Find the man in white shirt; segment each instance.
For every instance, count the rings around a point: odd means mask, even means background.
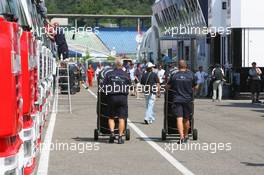
[[[131,81],[135,81],[135,70],[134,65],[132,62],[130,65],[129,72]]]
[[[95,76],[96,74],[95,78],[96,80],[99,74],[104,68],[102,64],[100,63],[99,63],[95,72]]]
[[[131,63],[129,68],[129,72],[130,78],[133,88],[134,89],[130,89],[132,90],[131,95],[131,96],[135,96],[135,72],[134,63]]]
[[[218,101],[221,102],[222,98],[223,86],[223,82],[225,82],[224,75],[225,77],[224,70],[223,71],[222,66],[219,64],[216,64],[215,67],[212,72],[213,89],[213,102],[215,102],[217,98],[217,93],[218,95]],[[217,92],[218,90],[218,94]]]
[[[203,97],[207,95],[204,92],[204,88],[206,80],[208,76],[208,74],[207,73],[203,71],[203,67],[201,65],[199,68],[199,71],[195,73],[195,76],[197,80],[197,84],[198,88],[196,94],[197,97]]]
[[[163,85],[164,80],[165,76],[164,78],[165,74],[165,71],[162,67],[162,65],[159,65],[158,68],[157,74],[161,85],[162,83]]]

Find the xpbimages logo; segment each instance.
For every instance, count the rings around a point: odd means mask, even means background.
[[[40,151],[44,150],[55,151],[63,151],[76,152],[80,154],[82,154],[88,152],[95,151],[99,151],[100,149],[100,143],[96,143],[88,142],[79,143],[71,142],[72,143],[64,142],[60,142],[56,140],[56,141],[49,144],[43,143],[42,144],[41,142]]]
[[[231,33],[232,32],[230,27],[201,27],[185,26],[181,25],[179,26],[169,27],[165,27],[165,31],[164,34],[166,35],[170,35],[171,37],[175,37],[179,35],[206,35],[210,34],[211,37],[216,37],[217,33],[221,35],[223,34],[230,35]]]
[[[159,85],[119,85],[115,83],[112,84],[114,85],[99,85],[99,92],[107,95],[111,94],[126,93],[124,94],[137,91],[139,93],[144,93],[147,95],[151,94],[149,93],[154,93],[156,94],[160,92],[160,93],[164,93],[166,91],[165,87],[166,89],[165,85],[157,86]]]
[[[228,152],[232,150],[232,143],[197,143],[194,142],[190,143],[181,144],[175,143],[165,143],[164,146],[164,150],[169,152],[173,153],[177,151],[203,151],[208,152],[212,154],[215,154],[219,152]]]
[[[88,26],[82,27],[57,27],[57,29],[53,28],[55,27],[48,26],[46,27],[37,27],[33,29],[34,31],[34,33],[36,33],[41,36],[44,35],[48,34],[49,35],[53,35],[54,33],[59,34],[76,34],[80,36],[84,36],[90,33],[100,34],[99,28],[100,30],[100,27],[86,27]]]

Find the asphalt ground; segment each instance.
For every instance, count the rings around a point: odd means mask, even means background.
[[[117,175],[157,175],[164,174],[168,175],[187,174],[212,175],[259,175],[264,174],[264,110],[262,105],[251,105],[249,100],[237,101],[227,100],[220,103],[212,103],[212,101],[204,99],[195,101],[195,128],[198,128],[199,136],[198,141],[190,140],[186,147],[177,145],[177,139],[172,138],[164,142],[161,139],[161,130],[163,126],[163,98],[157,99],[155,107],[156,115],[156,121],[151,125],[144,125],[145,99],[143,98],[139,100],[134,97],[129,97],[129,124],[131,131],[131,140],[122,145],[114,144],[108,144],[108,137],[101,137],[96,143],[93,138],[96,125],[96,100],[95,95],[82,88],[81,92],[72,97],[73,112],[57,112],[56,119],[52,140],[53,145],[49,157],[47,174],[52,175],[64,174],[67,175],[85,175],[89,174],[98,175],[106,174]],[[58,108],[63,107],[63,100],[58,100]],[[96,94],[96,88],[89,89]]]

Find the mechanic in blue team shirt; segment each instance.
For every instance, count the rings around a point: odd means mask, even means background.
[[[122,137],[124,135],[125,127],[125,122],[128,117],[128,102],[129,86],[131,82],[129,75],[123,70],[123,62],[121,58],[116,58],[115,63],[116,66],[114,70],[106,74],[106,77],[104,81],[104,84],[106,88],[106,93],[108,100],[109,119],[108,120],[109,127],[111,132],[109,140],[109,143],[114,143],[115,137],[114,128],[115,130],[115,122],[114,118],[117,117],[119,118],[119,131],[118,144],[124,144],[124,141]]]
[[[173,103],[172,108],[172,112],[177,118],[177,127],[180,135],[180,139],[178,143],[178,144],[187,143],[188,139],[188,134],[190,126],[190,120],[192,116],[193,110],[194,91],[194,87],[196,87],[196,79],[194,73],[187,69],[187,65],[185,61],[186,60],[181,59],[178,63],[178,69],[177,73],[173,74],[170,78],[168,83],[167,88],[172,91],[174,105]]]

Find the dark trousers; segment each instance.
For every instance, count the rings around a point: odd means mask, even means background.
[[[60,60],[61,58],[62,55],[64,61],[65,59],[69,58],[69,52],[67,44],[62,44],[64,45],[58,46],[58,56]]]
[[[213,80],[211,80],[208,87],[208,93],[207,97],[211,98],[213,95]]]
[[[261,81],[259,80],[251,80],[250,84],[251,82],[251,84],[252,101],[257,101],[259,100],[259,96],[261,89]]]

